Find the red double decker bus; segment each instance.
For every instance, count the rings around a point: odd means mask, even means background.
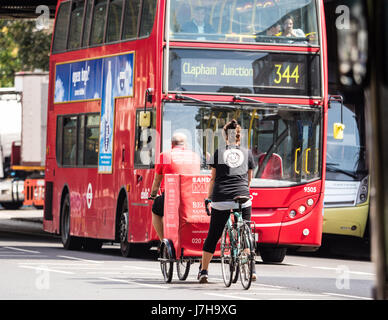
[[[154,175],[154,165],[161,151],[171,149],[171,135],[178,130],[186,134],[190,148],[200,155],[202,175],[209,175],[208,159],[223,143],[221,128],[233,118],[237,119],[243,130],[242,144],[252,150],[257,164],[251,185],[252,215],[260,253],[264,261],[282,261],[287,247],[317,247],[321,244],[323,191],[325,174],[325,141],[328,99],[325,26],[323,0],[109,0],[63,1],[58,2],[50,60],[50,75],[48,111],[44,230],[60,234],[65,248],[100,247],[104,240],[120,242],[123,255],[128,255],[132,243],[152,243],[157,237],[151,223],[151,203],[148,199]]]

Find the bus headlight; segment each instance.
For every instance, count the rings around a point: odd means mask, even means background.
[[[307,201],[307,205],[310,206],[312,206],[314,204],[314,200],[311,198],[310,197]]]
[[[295,210],[291,210],[289,213],[289,217],[292,218],[294,218],[296,215],[296,211]]]
[[[306,207],[302,205],[298,208],[299,213],[303,214],[306,210]]]
[[[368,176],[361,180],[361,181],[357,196],[356,205],[361,204],[367,201],[368,197],[369,187],[369,178]]]

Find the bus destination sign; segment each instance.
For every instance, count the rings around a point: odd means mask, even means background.
[[[279,95],[320,96],[320,83],[319,56],[309,54],[271,53],[213,50],[200,51],[192,49],[172,49],[170,56],[170,69],[169,90],[179,92],[183,91],[187,92],[222,93],[235,93]]]

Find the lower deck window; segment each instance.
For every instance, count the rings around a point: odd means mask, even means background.
[[[79,115],[74,115],[58,116],[57,125],[57,140],[56,153],[57,161],[60,166],[80,167],[87,166],[97,167],[98,158],[99,138],[99,124],[100,114],[81,114]]]

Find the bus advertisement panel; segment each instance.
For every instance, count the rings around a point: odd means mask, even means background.
[[[56,65],[55,76],[55,91],[54,102],[58,103],[101,99],[100,139],[99,150],[98,173],[112,173],[114,113],[114,99],[122,97],[129,97],[133,95],[133,80],[134,52],[104,58],[60,64]]]

